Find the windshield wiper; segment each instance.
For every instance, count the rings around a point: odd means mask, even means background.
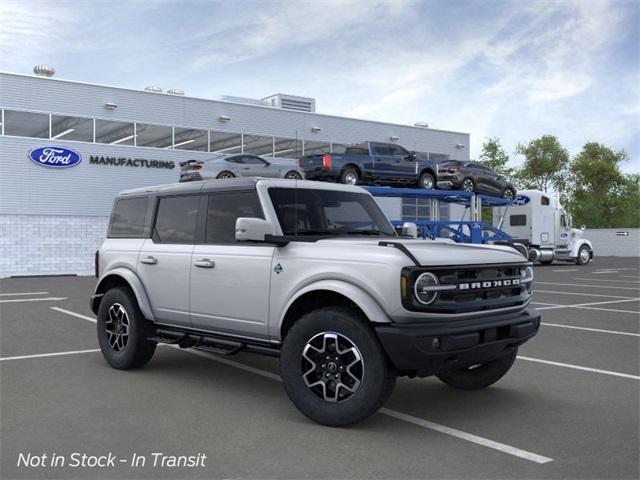
[[[378,230],[339,230],[340,234],[357,235],[382,236],[393,236],[389,234]]]

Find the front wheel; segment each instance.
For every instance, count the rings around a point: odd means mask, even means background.
[[[576,260],[577,265],[585,265],[589,263],[591,259],[591,253],[589,248],[585,245],[584,245],[580,247]]]
[[[477,390],[485,388],[500,380],[511,368],[517,356],[517,347],[512,352],[480,365],[474,365],[463,369],[448,371],[436,374],[439,379],[445,383],[455,388],[465,390]]]
[[[155,351],[156,343],[147,339],[152,329],[151,324],[145,319],[140,310],[134,295],[128,288],[113,288],[107,292],[101,300],[97,318],[97,332],[99,345],[104,358],[115,369],[131,369],[141,367],[150,361]]]
[[[297,321],[285,337],[281,352],[280,369],[286,393],[297,408],[310,419],[327,426],[342,427],[352,425],[375,413],[388,399],[395,385],[396,373],[371,327],[350,309],[339,307],[327,307],[310,312]]]

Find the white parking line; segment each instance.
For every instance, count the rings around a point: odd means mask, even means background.
[[[50,307],[50,309],[75,317],[80,318],[93,323],[96,323],[96,319],[91,317],[90,317],[77,313],[57,307]]]
[[[636,380],[640,380],[640,376],[634,375],[618,372],[598,369],[571,364],[564,363],[529,357],[522,356],[518,355],[517,358],[521,360],[562,367],[584,371],[603,374],[620,377],[633,379]]]
[[[61,352],[28,355],[8,357],[0,357],[0,361],[8,361],[17,360],[38,358],[69,355],[88,353],[97,352],[101,351],[98,349],[89,349],[87,350],[81,350]]]
[[[623,313],[631,314],[636,315],[640,315],[640,312],[636,311],[628,310],[615,309],[605,308],[593,307],[586,306],[582,307],[575,307],[579,309],[595,310],[608,312]]]
[[[635,279],[639,278],[638,275],[630,276],[632,275],[619,275],[620,278],[631,278]]]
[[[617,270],[606,270],[604,271],[594,271],[593,274],[608,274],[619,273],[619,271]]]
[[[542,464],[553,461],[553,459],[488,439],[443,425],[399,412],[388,408],[380,408],[379,413],[425,428],[442,433],[518,457],[537,463]],[[264,370],[248,366],[238,362],[219,357],[203,352],[191,349],[184,352],[204,357],[214,361],[259,375],[272,380],[281,381],[280,376]]]
[[[640,298],[627,298],[629,299],[624,299],[605,301],[595,302],[576,304],[565,305],[557,304],[542,304],[544,305],[548,305],[550,306],[540,307],[536,310],[544,310],[564,308],[591,308],[597,305],[602,305],[607,304],[628,302],[640,300]],[[608,311],[616,311],[632,313],[639,313],[634,311],[623,310],[602,309]],[[530,302],[533,303],[540,304],[542,303],[536,302]]]
[[[587,293],[569,292],[557,291],[551,291],[535,289],[533,293],[547,293],[551,294],[570,295],[580,296],[597,297],[613,298],[628,299],[634,299],[635,297],[622,296],[612,295],[597,294]],[[614,288],[616,287],[611,287]]]
[[[629,336],[640,337],[640,334],[636,333],[616,331],[611,330],[599,329],[595,328],[581,327],[569,325],[557,324],[551,323],[541,322],[541,325],[553,327],[565,328],[570,329],[580,330],[592,332],[613,334]]]
[[[594,285],[590,284],[586,285],[585,284],[563,283],[549,282],[539,281],[535,281],[536,284],[552,285],[567,286],[573,286],[587,288],[603,288],[631,290],[637,291],[640,290],[640,287],[627,287],[607,285]]]
[[[46,295],[50,293],[48,292],[21,292],[17,293],[0,293],[0,296],[15,296],[34,295]]]
[[[66,297],[43,297],[45,298],[41,298],[19,299],[12,299],[0,300],[0,303],[11,303],[26,302],[49,301],[60,301],[65,300],[68,298]]]
[[[640,285],[640,281],[622,280],[602,279],[598,279],[598,281],[603,282],[623,283],[627,284],[634,283],[639,283]],[[588,281],[593,280],[588,278],[584,278],[574,277],[573,280],[584,280]]]

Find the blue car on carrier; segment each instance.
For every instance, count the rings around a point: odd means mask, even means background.
[[[305,156],[299,160],[299,167],[304,173],[307,180],[328,180],[350,185],[369,184],[405,186],[432,189],[436,188],[437,170],[437,163],[430,160],[425,156],[411,152],[400,146],[395,144],[375,142],[366,142],[348,146],[343,154],[329,153]]]

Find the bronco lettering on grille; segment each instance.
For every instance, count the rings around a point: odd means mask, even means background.
[[[522,281],[518,278],[514,278],[512,279],[494,280],[488,281],[459,283],[457,287],[459,291],[460,290],[466,290],[481,289],[494,288],[515,287],[519,286]]]

